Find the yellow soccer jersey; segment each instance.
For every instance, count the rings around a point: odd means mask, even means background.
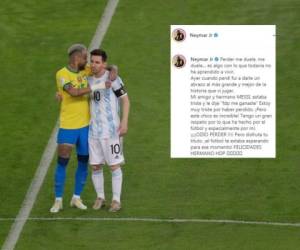
[[[60,110],[60,128],[69,129],[76,129],[84,127],[88,125],[90,120],[90,116],[88,95],[77,97],[73,97],[70,95],[63,89],[65,84],[71,83],[74,88],[85,88],[88,86],[87,77],[90,73],[90,68],[88,67],[84,70],[79,72],[75,72],[68,68],[69,67],[65,67],[61,69],[56,73],[56,79],[58,91],[62,94],[62,100]]]

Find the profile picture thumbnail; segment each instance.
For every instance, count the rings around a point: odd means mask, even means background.
[[[182,55],[175,55],[172,60],[173,65],[178,68],[181,68],[185,66],[186,62],[186,60],[184,56]]]
[[[186,32],[182,29],[176,29],[172,32],[172,36],[174,40],[180,42],[185,40],[186,36]]]

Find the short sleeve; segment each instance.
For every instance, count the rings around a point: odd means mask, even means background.
[[[119,77],[118,76],[116,80],[112,82],[112,87],[114,91],[124,86],[124,84],[121,78]]]
[[[71,82],[68,76],[61,71],[58,71],[56,75],[56,81],[58,90],[63,90],[65,85],[70,84]]]
[[[118,98],[122,96],[127,94],[127,92],[124,87],[124,84],[121,78],[119,77],[118,76],[116,80],[112,82],[112,89],[115,94]]]

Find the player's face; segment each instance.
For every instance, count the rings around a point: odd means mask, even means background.
[[[95,74],[99,73],[100,72],[104,69],[105,69],[106,65],[106,62],[103,62],[102,57],[100,56],[92,55],[91,58],[91,65],[90,63],[92,73]]]
[[[83,51],[82,52],[79,57],[79,62],[78,67],[79,65],[79,70],[83,70],[85,67],[87,63],[87,51],[85,50]]]

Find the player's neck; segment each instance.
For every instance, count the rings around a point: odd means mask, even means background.
[[[73,72],[78,72],[79,71],[78,66],[78,65],[73,62],[70,62],[67,67],[68,67],[69,70]]]
[[[95,74],[94,75],[95,78],[99,78],[103,76],[105,74],[106,70],[104,69],[102,69],[102,70]]]

